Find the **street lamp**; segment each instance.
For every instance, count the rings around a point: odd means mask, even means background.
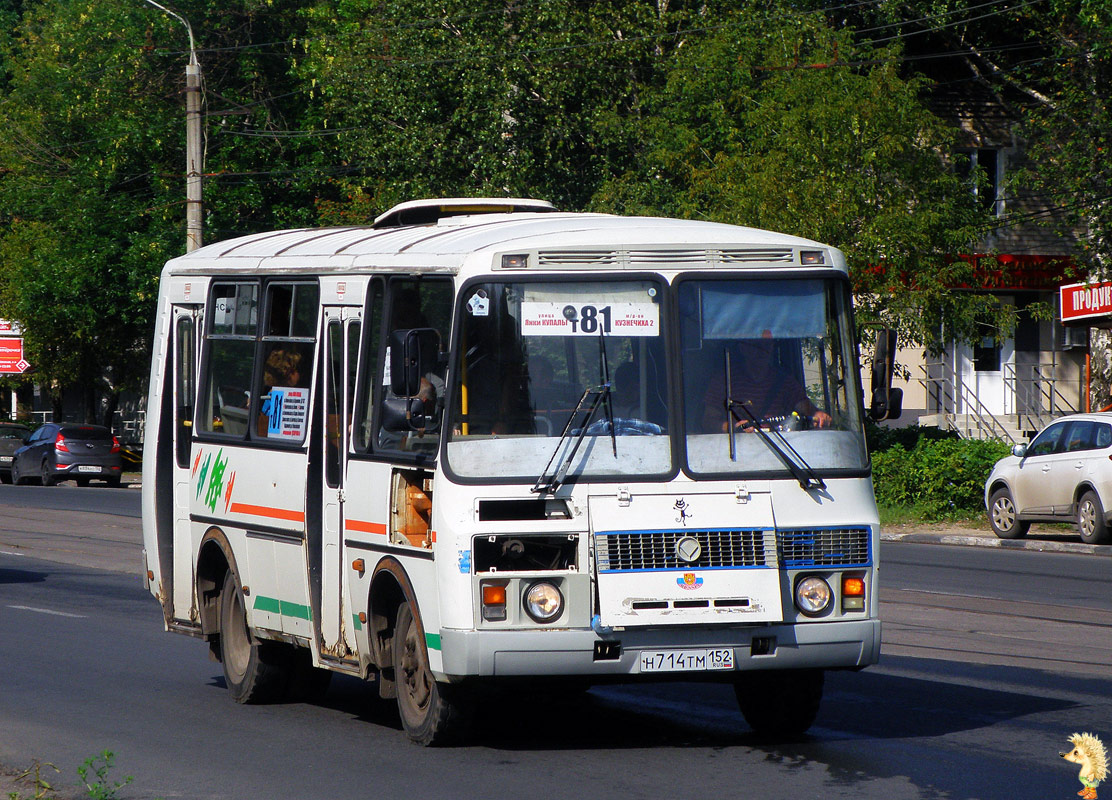
[[[180,21],[187,29],[190,46],[190,60],[186,67],[186,218],[186,251],[191,252],[202,245],[202,190],[203,156],[201,137],[201,68],[196,55],[192,28],[184,17],[152,0],[145,0],[151,5]]]

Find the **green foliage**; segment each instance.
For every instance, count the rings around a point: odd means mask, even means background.
[[[963,517],[983,511],[984,483],[996,461],[1008,454],[1009,448],[998,441],[920,438],[910,450],[898,443],[872,454],[874,488],[879,505],[890,507],[914,507],[928,521]]]
[[[146,3],[99,3],[86,0],[42,0],[28,3],[10,35],[2,37],[5,101],[0,107],[0,193],[0,316],[23,323],[27,355],[36,370],[35,379],[55,392],[74,383],[85,391],[85,419],[93,419],[99,399],[142,387],[149,366],[148,348],[159,272],[165,260],[183,249],[184,141],[183,99],[186,33],[179,22]],[[304,161],[301,147],[271,130],[297,126],[300,96],[288,81],[290,50],[273,42],[298,36],[299,0],[227,3],[210,0],[188,11],[202,54],[208,104],[206,151],[219,176],[209,178],[205,186],[206,236],[217,237],[277,226],[311,223],[314,192],[305,192],[305,178],[287,166]],[[0,13],[0,22],[16,20],[15,11]]]
[[[936,426],[925,426],[913,425],[902,427],[883,427],[867,418],[865,424],[866,445],[869,452],[874,453],[885,451],[895,445],[900,445],[906,450],[911,450],[923,439],[931,440],[954,439],[960,438],[957,432],[943,429]]]
[[[116,800],[119,790],[134,781],[133,776],[126,776],[123,781],[117,782],[109,780],[109,773],[114,767],[114,753],[107,749],[99,754],[88,758],[76,769],[84,790],[84,796],[90,800]],[[57,787],[49,782],[43,775],[44,766],[55,773],[61,772],[52,764],[35,760],[32,766],[16,777],[17,780],[30,782],[34,793],[28,796],[18,792],[9,792],[6,800],[52,800],[57,797]]]
[[[18,775],[16,779],[20,781],[30,781],[35,794],[28,797],[18,792],[8,792],[8,800],[48,800],[53,796],[55,791],[54,787],[43,775],[43,767],[47,768],[55,773],[61,773],[52,763],[35,760],[29,768]]]
[[[98,755],[86,759],[77,771],[86,791],[86,796],[92,800],[115,800],[120,789],[129,784],[134,780],[133,776],[126,776],[122,782],[110,782],[108,776],[109,771],[113,768],[114,754],[108,749]]]
[[[1049,11],[1032,24],[1036,35],[1046,37],[1052,44],[1045,70],[1039,74],[1042,102],[1034,106],[1029,115],[1026,133],[1032,142],[1031,153],[1038,163],[1024,176],[1030,187],[1057,201],[1060,232],[1081,230],[1086,233],[1076,241],[1077,260],[1089,273],[1107,279],[1112,272],[1112,136],[1112,5],[1091,0],[1052,0]]]
[[[855,44],[849,35],[827,26],[819,15],[794,13],[786,5],[759,16],[743,10],[724,18],[716,31],[693,41],[677,54],[662,87],[645,87],[641,100],[643,145],[633,166],[603,184],[593,201],[596,209],[693,217],[775,230],[834,244],[846,252],[862,322],[882,322],[899,327],[904,341],[936,348],[940,324],[958,339],[973,336],[976,316],[992,312],[989,298],[956,297],[950,287],[973,282],[970,266],[952,256],[970,251],[982,232],[983,213],[971,199],[968,185],[943,158],[955,148],[954,131],[926,108],[923,81],[900,77],[898,48],[873,49]]]

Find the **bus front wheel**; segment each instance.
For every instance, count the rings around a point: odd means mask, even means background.
[[[421,627],[410,604],[406,602],[399,607],[395,625],[392,652],[393,667],[397,689],[397,703],[403,728],[411,740],[422,745],[445,744],[457,738],[466,730],[469,719],[469,703],[459,688],[435,681],[429,666],[426,645],[421,634]]]
[[[809,729],[815,720],[822,699],[824,676],[823,670],[785,670],[781,671],[762,671],[747,673],[740,677],[734,686],[740,709],[748,724],[757,734],[774,738],[789,738],[801,735]]]
[[[220,599],[220,650],[226,684],[236,702],[246,704],[268,703],[281,699],[290,681],[291,665],[289,648],[279,643],[254,640],[248,628],[246,619],[244,595],[233,573],[229,571],[224,582]]]

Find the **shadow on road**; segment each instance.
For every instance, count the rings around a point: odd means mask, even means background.
[[[47,573],[30,570],[25,570],[5,568],[0,568],[0,584],[39,583],[46,581]]]

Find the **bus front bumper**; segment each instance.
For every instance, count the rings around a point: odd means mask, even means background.
[[[879,618],[850,621],[820,622],[796,625],[775,625],[731,627],[624,629],[602,638],[590,629],[484,631],[442,630],[439,637],[441,670],[436,668],[436,656],[429,653],[437,679],[451,681],[476,676],[500,677],[593,676],[600,678],[661,678],[661,673],[642,674],[641,659],[642,652],[730,648],[733,652],[733,670],[686,674],[727,678],[737,671],[805,668],[844,669],[861,668],[878,662],[880,653],[881,625]]]

